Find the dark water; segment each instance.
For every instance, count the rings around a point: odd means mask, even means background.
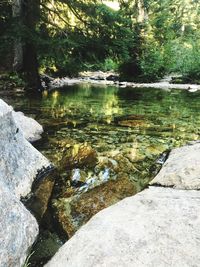
[[[61,177],[66,177],[66,169],[62,162],[63,151],[72,144],[82,145],[83,143],[95,149],[100,156],[111,157],[116,154],[120,154],[127,158],[135,167],[134,180],[140,184],[140,190],[152,177],[152,167],[159,155],[168,150],[181,145],[185,144],[189,141],[198,140],[200,136],[200,92],[190,92],[182,90],[173,90],[169,91],[157,89],[137,88],[119,88],[110,86],[104,87],[85,85],[72,86],[50,92],[44,92],[43,96],[37,98],[34,96],[29,97],[20,92],[13,96],[13,93],[3,93],[0,97],[17,110],[23,111],[27,115],[31,116],[44,126],[45,132],[42,139],[34,145],[58,167]],[[38,264],[30,266],[43,266]],[[56,242],[52,241],[54,246]]]

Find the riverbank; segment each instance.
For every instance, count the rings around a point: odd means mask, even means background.
[[[187,90],[191,92],[195,92],[200,90],[200,84],[189,84],[173,83],[173,80],[171,76],[168,76],[158,82],[150,83],[139,83],[123,81],[119,81],[119,75],[116,73],[111,71],[109,72],[95,71],[97,72],[84,72],[80,73],[78,77],[73,78],[65,77],[59,78],[54,78],[47,75],[41,75],[41,79],[43,87],[48,90],[52,90],[63,87],[67,86],[71,86],[79,84],[89,84],[97,86],[103,86],[110,85],[122,88],[128,87],[133,88],[153,88],[167,90],[178,89],[183,90]],[[21,81],[17,76],[10,76],[8,72],[0,75],[0,88],[2,91],[15,88],[19,92],[23,91],[24,86]]]
[[[194,84],[176,84],[171,82],[171,77],[163,79],[159,82],[151,83],[138,83],[130,82],[122,81],[124,82],[119,81],[119,77],[117,73],[111,72],[103,72],[100,71],[96,72],[84,72],[79,74],[81,75],[77,78],[71,78],[65,77],[61,78],[57,78],[50,81],[49,86],[50,89],[58,88],[71,85],[86,83],[97,85],[112,85],[120,87],[144,88],[154,88],[167,90],[176,89],[187,90],[191,92],[196,92],[194,91],[200,90],[200,85]]]

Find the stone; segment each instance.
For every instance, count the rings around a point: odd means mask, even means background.
[[[26,130],[26,127],[32,127],[34,124],[27,124],[31,121],[27,118],[23,119],[23,127],[21,127],[19,121],[25,116],[20,113],[15,113],[11,107],[1,100],[0,101],[0,183],[0,263],[0,267],[21,267],[24,263],[37,236],[39,231],[36,220],[20,201],[20,197],[25,197],[31,190],[32,184],[35,179],[45,175],[47,170],[50,170],[52,166],[49,161],[34,148],[25,138],[29,139],[30,135],[33,132],[30,131],[29,137],[24,134],[23,129]],[[44,190],[44,189],[38,192],[39,197]],[[48,203],[48,195],[44,200]]]
[[[4,101],[0,99],[0,116],[7,113],[7,112],[11,111],[15,122],[18,127],[23,133],[24,137],[30,142],[33,142],[40,139],[43,132],[43,127],[36,121],[32,118],[26,116],[21,112],[15,112],[11,106],[7,105]]]
[[[115,118],[115,122],[116,121],[118,125],[122,126],[131,127],[142,127],[147,128],[151,126],[150,122],[146,120],[146,118],[142,115],[133,114],[133,115],[118,117],[120,118]]]
[[[163,167],[156,177],[152,180],[151,185],[157,185],[161,186],[172,187],[180,189],[200,189],[200,143],[197,142],[191,145],[187,145],[179,148],[177,148],[171,151],[167,160],[164,164]]]
[[[68,241],[63,245],[52,259],[45,267],[80,267],[84,266],[91,267],[95,266],[120,267],[135,266],[148,267],[163,266],[161,267],[178,266],[184,267],[193,266],[200,266],[200,256],[199,252],[200,242],[200,218],[199,214],[200,196],[198,191],[190,191],[176,190],[169,188],[152,187],[132,197],[127,198],[108,208],[98,213],[85,225]]]
[[[119,177],[115,180],[111,180],[101,184],[100,185],[79,194],[69,197],[63,197],[53,201],[53,205],[55,209],[58,221],[59,224],[62,228],[68,235],[70,237],[84,224],[94,215],[101,210],[119,201],[128,196],[134,195],[137,191],[135,183],[129,179],[129,175],[125,173]]]
[[[86,144],[73,144],[75,145],[71,146],[64,151],[64,154],[61,163],[61,165],[68,169],[78,168],[83,167],[89,167],[91,168],[95,166],[97,162],[97,152],[90,146]]]
[[[26,207],[32,212],[39,223],[42,221],[44,215],[48,208],[49,200],[50,200],[57,175],[55,171],[51,171],[50,174],[46,175],[45,176],[40,182],[36,183],[36,186],[32,186],[32,191],[31,196],[26,202]]]
[[[19,197],[27,195],[31,190],[32,183],[35,178],[43,171],[51,166],[50,162],[39,152],[24,138],[23,134],[16,124],[13,117],[12,112],[3,113],[0,107],[0,134],[1,132],[0,141],[0,179],[9,189],[14,194]]]
[[[8,112],[13,110],[13,108],[5,103],[1,98],[0,100],[0,116],[2,116]]]
[[[33,142],[38,140],[41,139],[41,135],[43,132],[43,127],[36,121],[32,118],[26,116],[21,112],[14,112],[13,110],[13,116],[17,126],[20,128],[23,133],[24,136],[29,142]]]
[[[0,244],[0,267],[21,267],[25,261],[26,257],[28,256],[29,250],[36,238],[38,233],[38,226],[36,220],[17,198],[13,193],[8,190],[5,185],[0,182]]]

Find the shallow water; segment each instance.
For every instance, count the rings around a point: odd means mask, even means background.
[[[45,132],[42,139],[34,144],[35,146],[58,167],[60,174],[64,181],[69,180],[69,175],[65,166],[62,161],[66,149],[72,145],[79,146],[83,144],[92,146],[97,152],[98,156],[112,158],[116,155],[119,154],[128,159],[130,163],[134,165],[135,170],[132,174],[133,180],[138,186],[138,190],[142,189],[152,177],[154,173],[154,168],[152,168],[160,154],[175,147],[185,144],[189,141],[198,140],[200,135],[200,91],[195,92],[191,92],[180,90],[167,90],[144,88],[119,88],[112,86],[103,87],[84,84],[64,88],[50,92],[44,92],[41,97],[25,96],[22,92],[18,92],[14,97],[12,92],[3,93],[0,97],[15,108],[33,117],[44,126]],[[108,176],[108,170],[106,169],[102,176]],[[77,169],[75,173],[77,176]]]
[[[20,94],[14,98],[12,95],[2,97],[17,110],[23,111],[24,113],[33,117],[44,126],[45,132],[43,140],[36,145],[39,150],[52,160],[54,164],[59,165],[60,155],[60,148],[73,140],[78,143],[86,142],[99,152],[107,152],[113,150],[122,150],[128,148],[133,148],[135,155],[135,162],[138,158],[147,157],[152,158],[152,156],[167,149],[183,144],[190,140],[195,140],[199,138],[200,128],[200,92],[191,93],[187,91],[179,90],[165,91],[167,90],[138,88],[97,87],[86,84],[68,87],[48,93],[46,91],[41,98],[29,97]]]
[[[23,111],[24,113],[33,117],[43,125],[45,132],[41,141],[35,143],[36,148],[52,161],[54,165],[58,167],[60,175],[66,179],[66,167],[63,163],[63,154],[67,148],[73,145],[91,145],[97,152],[101,156],[113,157],[113,155],[120,154],[126,157],[139,171],[133,174],[135,180],[139,181],[142,187],[152,178],[149,169],[161,153],[165,151],[184,144],[190,141],[199,139],[200,131],[200,91],[191,93],[191,92],[180,90],[166,90],[146,88],[120,88],[112,86],[95,86],[87,84],[71,86],[50,92],[44,92],[41,97],[25,96],[21,91],[13,97],[13,93],[1,96],[17,110]]]

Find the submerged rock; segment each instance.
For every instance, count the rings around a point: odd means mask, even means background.
[[[71,169],[81,167],[93,167],[96,165],[97,161],[97,152],[90,146],[86,144],[76,144],[71,146],[64,151],[64,155],[61,162],[61,165],[68,169]]]
[[[199,230],[200,224],[199,207],[200,203],[199,192],[195,191],[181,191],[172,189],[160,188],[151,188],[131,197],[127,198],[112,206],[98,213],[69,240],[59,250],[46,267],[80,267],[85,266],[89,267],[98,266],[132,266],[149,267],[160,266],[164,267],[171,266],[200,266],[200,256],[199,252],[200,242],[200,234]]]
[[[7,189],[6,185],[0,182],[0,240],[0,267],[21,267],[25,261],[26,257],[28,256],[29,250],[31,246],[35,240],[38,233],[38,226],[36,220],[17,198],[14,194]]]
[[[11,111],[15,122],[18,127],[22,132],[24,136],[29,142],[33,142],[40,139],[43,132],[43,128],[38,122],[31,118],[26,116],[21,112],[15,112],[11,106],[7,105],[4,101],[0,99],[0,116],[7,113],[7,112]]]
[[[68,235],[70,237],[84,224],[95,214],[101,210],[111,205],[128,196],[134,195],[137,191],[136,184],[127,176],[129,175],[125,173],[119,177],[115,180],[111,180],[103,183],[100,185],[88,190],[84,191],[80,194],[74,195],[75,196],[61,198],[57,200],[54,200],[53,205],[56,211],[58,221],[62,228]]]
[[[53,171],[49,173],[51,174],[45,175],[45,177],[40,182],[36,183],[37,186],[32,187],[32,192],[31,196],[26,202],[26,207],[29,208],[36,218],[39,223],[41,222],[44,215],[47,210],[50,198],[51,198],[52,193],[55,182],[56,175],[57,175],[55,171]]]
[[[181,189],[200,189],[200,143],[194,143],[193,145],[189,145],[179,148],[175,149],[171,151],[167,160],[164,164],[161,170],[151,183],[153,185],[157,185],[176,188]]]

